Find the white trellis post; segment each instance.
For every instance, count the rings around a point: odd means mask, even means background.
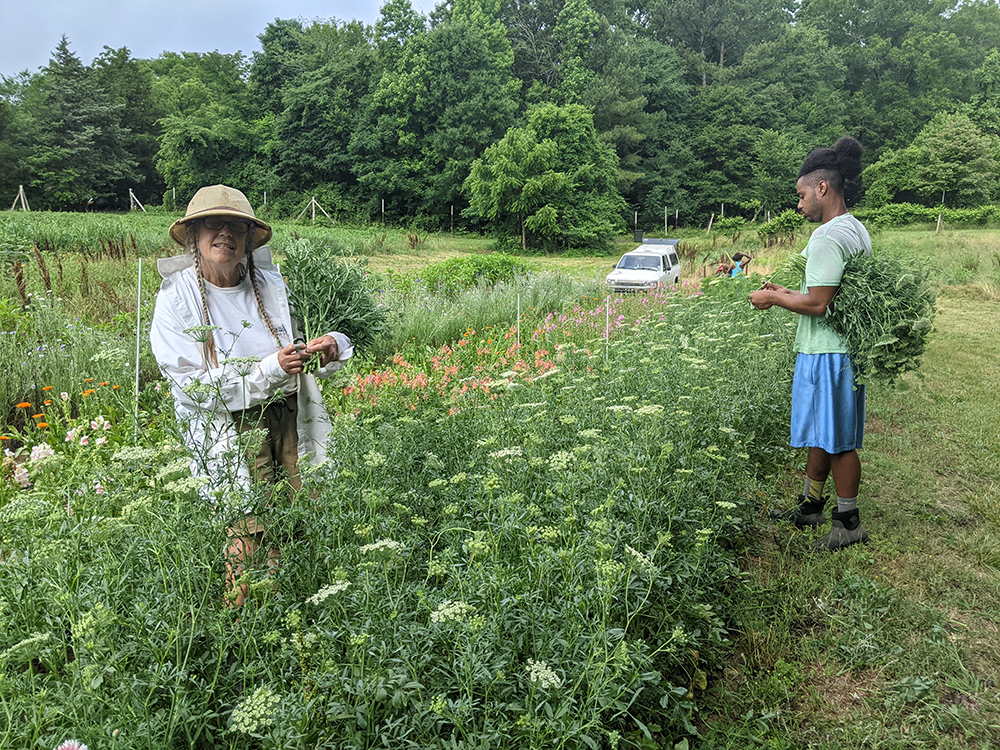
[[[142,260],[140,257],[138,271],[137,299],[136,330],[135,369],[134,392],[134,444],[138,444],[139,427],[138,423],[139,403],[140,357],[141,315],[142,269]]]
[[[313,196],[308,204],[296,218],[296,221],[302,218],[305,213],[311,209],[312,223],[315,223],[316,211],[317,207],[327,219],[333,224],[333,220],[321,205]]]
[[[521,312],[520,297],[520,293],[518,293],[517,298],[517,339],[518,349],[520,353],[521,341]]]
[[[22,211],[30,211],[30,210],[23,187],[23,185],[19,185],[19,190],[17,196],[12,204],[11,208],[12,212],[20,201]]]
[[[144,212],[147,211],[142,204],[135,195],[133,190],[130,186],[129,190],[130,204],[130,211],[135,209],[137,207]]]
[[[606,351],[606,362],[609,358],[609,350],[610,328],[610,295],[606,295],[606,327],[605,331]]]

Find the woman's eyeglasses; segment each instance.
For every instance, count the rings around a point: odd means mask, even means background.
[[[203,224],[208,230],[217,231],[221,230],[224,226],[228,226],[230,231],[234,234],[245,234],[250,231],[252,225],[249,221],[237,219],[228,220],[224,220],[218,217],[209,217],[203,220]]]

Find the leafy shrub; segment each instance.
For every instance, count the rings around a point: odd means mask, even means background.
[[[861,221],[875,228],[882,228],[899,227],[917,223],[931,223],[936,222],[940,210],[910,203],[895,203],[868,210],[860,209],[855,209],[851,212]]]
[[[969,227],[974,226],[985,226],[996,223],[1000,218],[1000,208],[993,204],[967,208],[930,207],[909,203],[894,203],[871,209],[857,208],[851,211],[858,219],[875,228],[897,228],[917,224],[935,224],[940,216],[943,222],[949,225]]]
[[[521,259],[502,253],[494,253],[486,255],[473,255],[455,258],[428,266],[421,272],[421,278],[430,290],[452,294],[461,289],[465,289],[481,284],[492,286],[501,281],[511,281],[518,276],[526,276],[530,271],[528,265]]]
[[[712,228],[714,232],[730,237],[731,241],[735,244],[741,233],[747,227],[747,222],[745,218],[737,216],[731,217],[723,217],[716,220],[713,224]]]
[[[385,329],[387,312],[378,302],[368,286],[364,258],[350,262],[344,259],[333,244],[320,244],[301,239],[294,242],[285,249],[285,261],[282,271],[287,280],[290,301],[296,317],[302,321],[307,341],[330,331],[344,332],[357,347],[365,347]]]
[[[797,232],[802,226],[805,220],[796,210],[788,209],[758,227],[758,234],[767,247],[793,241]]]

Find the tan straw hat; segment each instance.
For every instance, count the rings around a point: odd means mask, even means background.
[[[242,192],[234,188],[219,184],[199,189],[188,204],[185,217],[174,222],[169,229],[169,236],[180,245],[184,245],[186,240],[186,230],[185,226],[188,222],[213,216],[238,217],[252,221],[256,226],[251,249],[256,249],[268,242],[273,234],[269,225],[256,217],[250,203]]]

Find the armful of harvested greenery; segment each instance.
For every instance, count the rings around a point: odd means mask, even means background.
[[[918,370],[931,329],[935,312],[935,294],[929,282],[929,267],[882,252],[877,251],[870,255],[860,253],[852,255],[847,261],[840,287],[822,324],[835,332],[844,343],[858,372],[858,381],[862,383],[884,382],[891,385],[902,373]],[[797,255],[790,264],[800,269],[800,280],[805,276],[805,259]]]
[[[288,285],[289,299],[295,315],[303,323],[303,332],[307,341],[333,331],[342,332],[350,338],[355,347],[365,347],[386,328],[387,310],[377,302],[372,290],[368,288],[365,267],[367,258],[346,260],[330,246],[316,245],[305,239],[299,239],[286,249],[282,271]],[[310,371],[318,367],[318,354],[309,364]]]

